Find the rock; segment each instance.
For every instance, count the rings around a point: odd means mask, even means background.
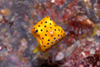
[[[59,52],[56,56],[55,61],[59,61],[63,59],[64,57],[64,53],[63,52]]]
[[[90,52],[90,54],[95,54],[95,49],[91,49]]]

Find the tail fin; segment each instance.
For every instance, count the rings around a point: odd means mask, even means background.
[[[33,54],[39,52],[41,50],[39,46],[39,45],[34,49]]]

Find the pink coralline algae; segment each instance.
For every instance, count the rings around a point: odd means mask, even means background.
[[[100,0],[0,0],[0,67],[100,67],[100,22]],[[32,36],[31,31],[34,25],[46,16],[49,16],[57,25],[61,26],[66,33],[66,37],[54,47],[52,49],[45,53],[40,52],[35,54],[32,53],[34,49],[38,44],[36,41],[36,39]]]

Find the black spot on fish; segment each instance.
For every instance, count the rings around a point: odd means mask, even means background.
[[[52,41],[51,43],[53,43]]]
[[[55,29],[54,29],[55,31],[57,30]]]
[[[60,31],[60,29],[57,30]]]
[[[39,35],[38,35],[39,37],[41,36]]]
[[[45,31],[48,32],[48,30]]]
[[[42,28],[41,31],[43,31]]]
[[[50,36],[53,37],[53,35]]]
[[[46,26],[47,25],[43,26],[46,27]]]
[[[45,45],[44,47],[46,47]]]
[[[43,36],[42,39],[44,39]]]
[[[54,41],[57,42],[57,41],[58,40]]]
[[[49,23],[50,25],[52,24],[50,23]]]
[[[40,25],[37,26],[40,27]]]
[[[50,41],[50,39],[47,40]]]
[[[46,44],[49,45],[49,43]]]
[[[41,24],[43,23],[42,21]]]
[[[56,39],[56,37],[53,38]]]
[[[53,45],[50,46],[53,47]]]
[[[44,22],[47,23],[47,21]]]
[[[56,26],[58,25],[53,25]]]
[[[44,35],[47,36],[47,34]]]
[[[58,35],[59,37],[59,34]]]
[[[51,26],[50,28],[52,28]]]

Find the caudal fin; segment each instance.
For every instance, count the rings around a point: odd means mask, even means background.
[[[39,52],[41,50],[39,46],[39,45],[34,49],[33,54]]]

